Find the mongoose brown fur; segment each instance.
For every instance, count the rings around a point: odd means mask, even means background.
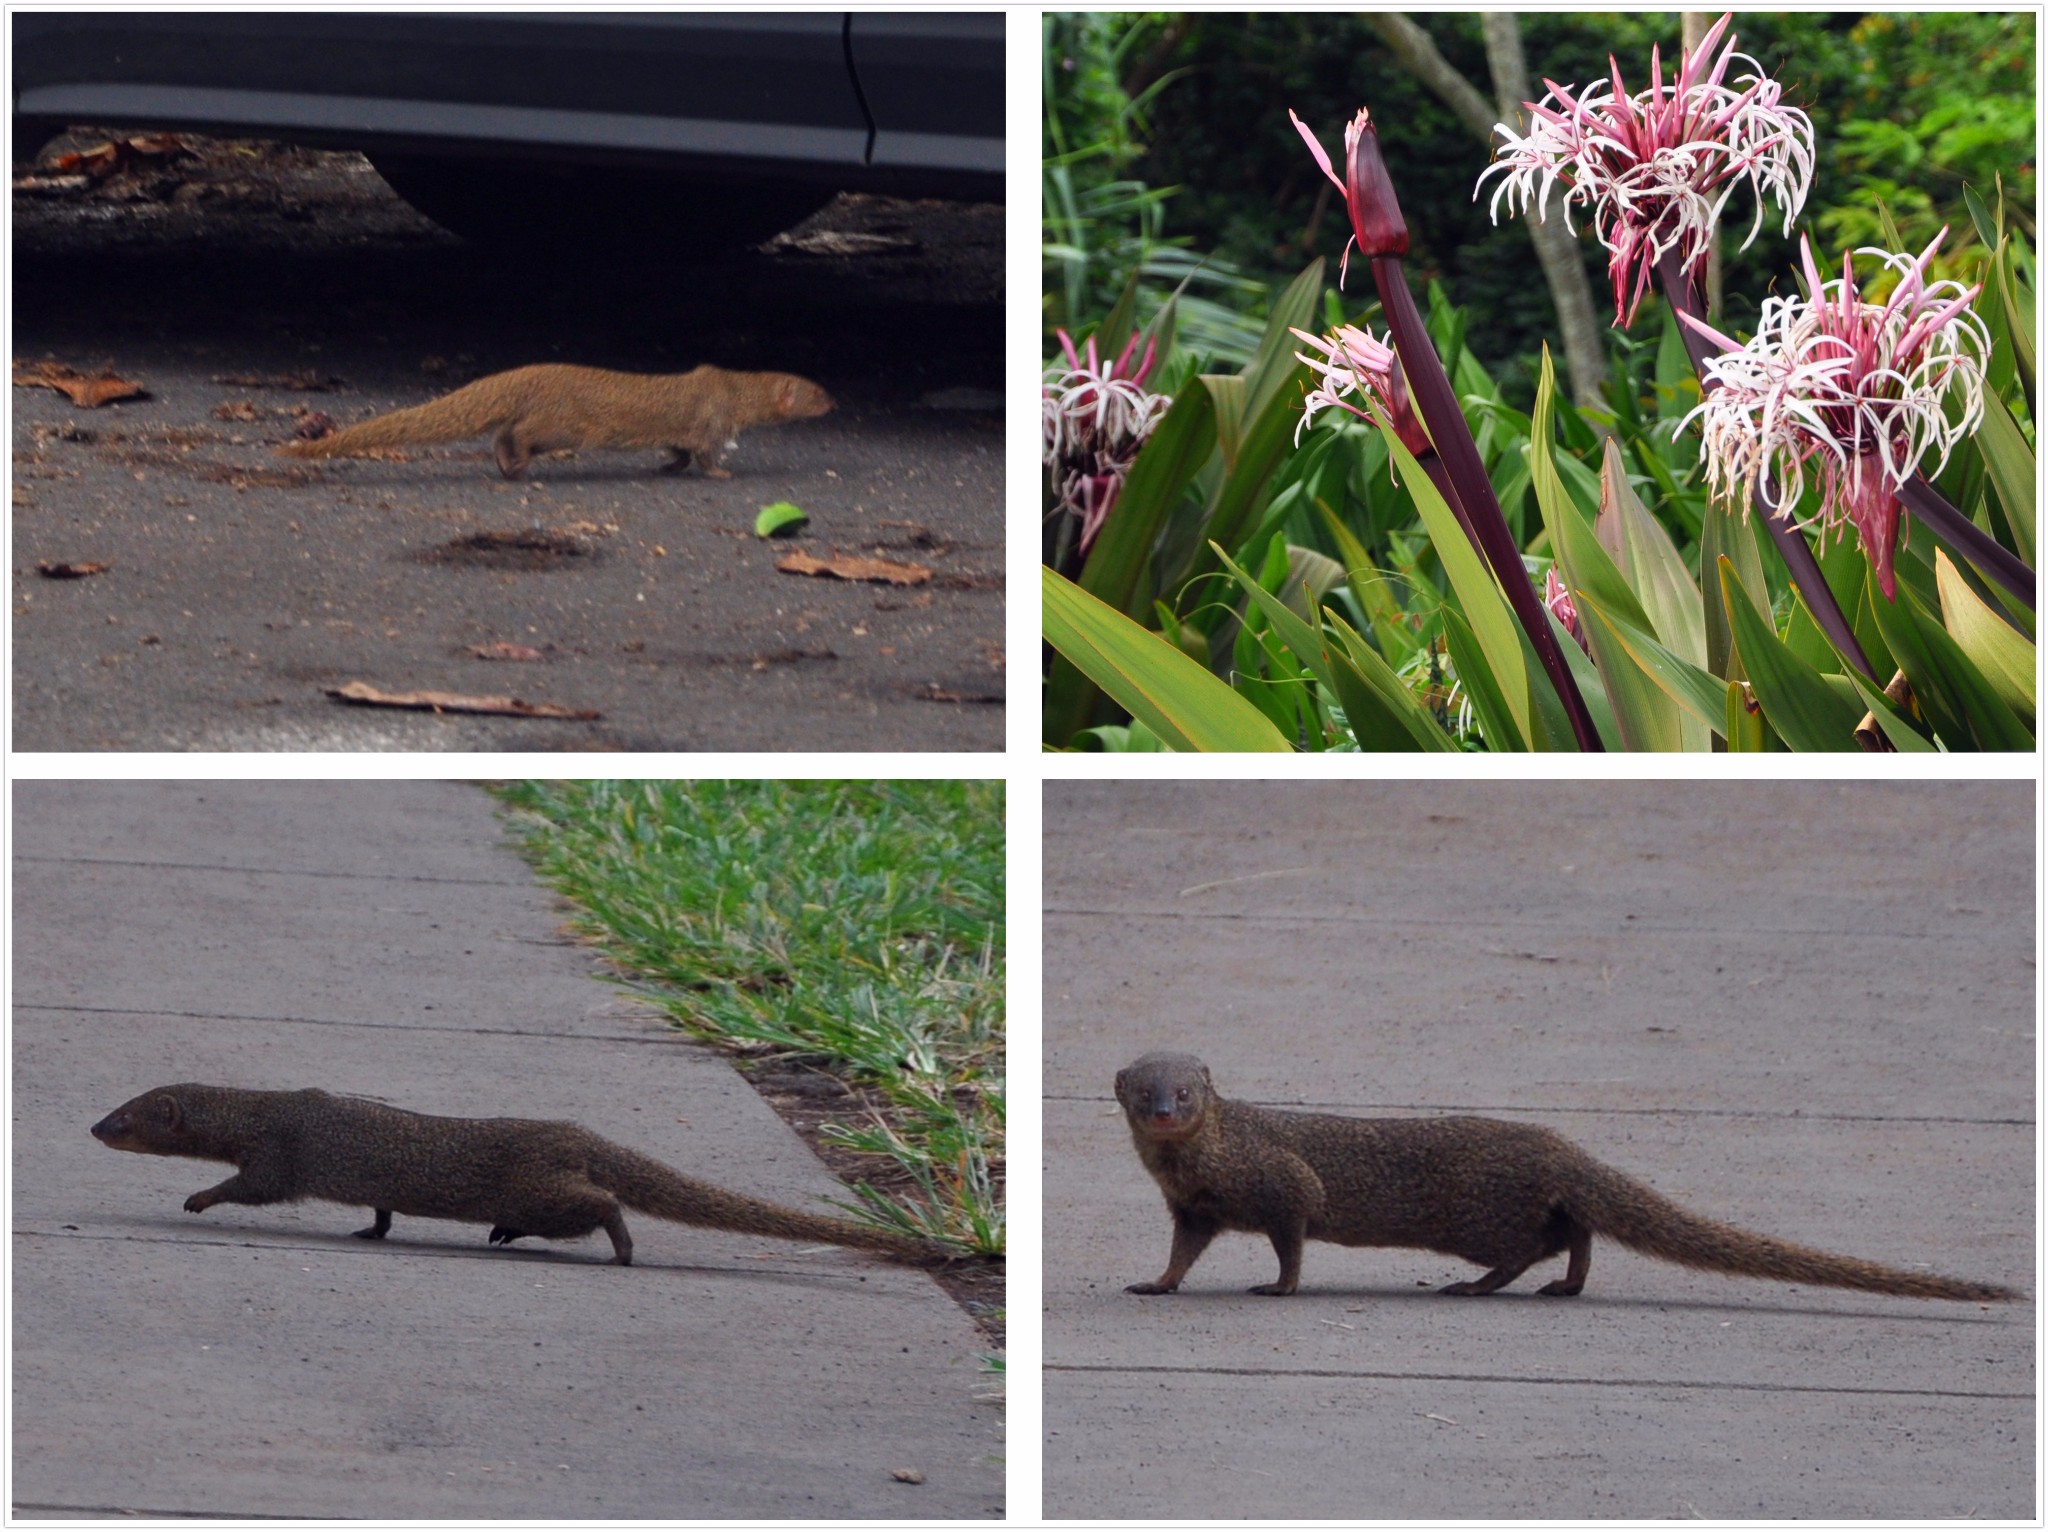
[[[1132,1294],[1171,1294],[1218,1232],[1236,1230],[1266,1234],[1281,1261],[1278,1280],[1249,1289],[1255,1294],[1288,1295],[1298,1288],[1304,1241],[1429,1249],[1489,1268],[1484,1276],[1441,1289],[1460,1296],[1489,1294],[1518,1278],[1532,1263],[1569,1251],[1566,1273],[1538,1290],[1546,1296],[1576,1296],[1586,1283],[1593,1235],[1605,1235],[1650,1256],[1703,1270],[1911,1297],[1979,1301],[2013,1300],[2021,1295],[2001,1286],[1910,1272],[1798,1246],[1694,1215],[1546,1128],[1484,1118],[1364,1119],[1266,1109],[1218,1096],[1203,1062],[1187,1054],[1154,1052],[1120,1070],[1114,1085],[1141,1159],[1164,1192],[1175,1225],[1167,1270],[1155,1281],[1130,1285]]]
[[[731,477],[719,460],[743,429],[821,416],[835,408],[831,396],[815,382],[787,373],[727,371],[707,364],[680,375],[639,375],[564,364],[539,364],[486,376],[426,404],[390,412],[317,438],[283,443],[278,452],[297,458],[339,458],[387,447],[454,442],[493,431],[497,464],[505,479],[518,479],[535,453],[564,449],[663,447],[675,455],[664,471],[679,471],[696,458],[709,478]]]
[[[508,1118],[468,1119],[427,1115],[319,1090],[267,1091],[181,1083],[151,1090],[122,1105],[91,1128],[94,1136],[113,1149],[231,1163],[238,1173],[185,1199],[184,1209],[195,1214],[220,1203],[257,1205],[313,1199],[368,1206],[375,1220],[356,1237],[384,1238],[394,1213],[491,1225],[491,1245],[528,1237],[568,1240],[604,1229],[614,1246],[614,1264],[629,1265],[633,1248],[621,1211],[625,1206],[671,1221],[751,1234],[833,1243],[921,1262],[947,1259],[949,1252],[936,1244],[775,1205],[700,1182],[570,1122]]]

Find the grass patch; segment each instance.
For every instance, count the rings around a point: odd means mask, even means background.
[[[543,879],[579,907],[573,926],[620,965],[623,984],[665,1012],[679,1029],[746,1058],[799,1061],[843,1077],[869,1101],[867,1121],[822,1130],[837,1146],[887,1161],[893,1193],[859,1182],[847,1212],[862,1221],[990,1255],[1003,1251],[1004,1012],[1004,790],[1001,782],[561,781],[494,785],[521,848]]]

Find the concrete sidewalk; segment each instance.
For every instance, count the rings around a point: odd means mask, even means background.
[[[978,1332],[926,1275],[854,1253],[696,1230],[631,1214],[635,1265],[612,1268],[605,1239],[490,1249],[479,1226],[401,1218],[381,1244],[350,1239],[361,1211],[326,1203],[181,1212],[183,1197],[226,1173],[207,1163],[108,1153],[86,1130],[111,1107],[153,1085],[191,1081],[357,1093],[435,1114],[569,1118],[705,1179],[800,1208],[843,1189],[731,1069],[595,980],[591,954],[561,938],[549,898],[511,851],[482,791],[446,783],[28,783],[14,787],[14,1511],[22,1517],[140,1515],[366,1518],[996,1517],[1003,1508],[1003,1421],[977,1376]],[[897,1468],[920,1468],[924,1484],[894,1482]]]
[[[1045,1504],[1048,1517],[2029,1518],[2035,1516],[2034,783],[1048,783],[1045,813]],[[1248,1296],[1276,1267],[1263,1238],[1224,1234],[1172,1298],[1126,1295],[1166,1265],[1170,1220],[1110,1096],[1115,1070],[1151,1047],[1200,1053],[1226,1097],[1369,1116],[1466,1111],[1548,1124],[1697,1212],[1822,1248],[2021,1288],[2020,1304],[1932,1303],[1696,1273],[1596,1240],[1585,1294],[1569,1301],[1534,1297],[1561,1257],[1488,1299],[1449,1300],[1430,1290],[1479,1270],[1423,1251],[1309,1245],[1297,1297]]]

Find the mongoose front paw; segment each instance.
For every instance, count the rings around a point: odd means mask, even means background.
[[[1143,1295],[1158,1295],[1174,1293],[1177,1287],[1154,1282],[1142,1282],[1129,1285],[1125,1290],[1127,1293]]]
[[[1544,1296],[1578,1296],[1583,1288],[1583,1283],[1570,1283],[1563,1279],[1557,1279],[1537,1289],[1537,1294]]]
[[[202,1212],[214,1205],[215,1199],[207,1192],[194,1193],[186,1199],[183,1205],[185,1211],[193,1213]]]
[[[1293,1294],[1297,1289],[1296,1284],[1277,1282],[1256,1285],[1247,1290],[1251,1294],[1267,1296],[1285,1296]]]
[[[1440,1294],[1452,1296],[1473,1296],[1484,1295],[1491,1290],[1474,1281],[1466,1281],[1448,1285],[1438,1290]]]
[[[489,1231],[488,1243],[494,1245],[509,1244],[513,1241],[527,1237],[523,1231],[514,1230],[503,1226],[495,1226]]]

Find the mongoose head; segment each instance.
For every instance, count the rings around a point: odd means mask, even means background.
[[[1191,1055],[1166,1052],[1147,1053],[1117,1074],[1114,1090],[1135,1135],[1155,1141],[1175,1141],[1188,1138],[1198,1130],[1213,1092],[1207,1067]]]
[[[779,416],[786,419],[814,418],[829,413],[837,406],[828,392],[810,380],[794,375],[781,375],[776,398]]]
[[[101,1142],[111,1148],[142,1153],[174,1155],[185,1126],[184,1114],[176,1093],[186,1086],[155,1089],[130,1100],[93,1125],[90,1131]]]

